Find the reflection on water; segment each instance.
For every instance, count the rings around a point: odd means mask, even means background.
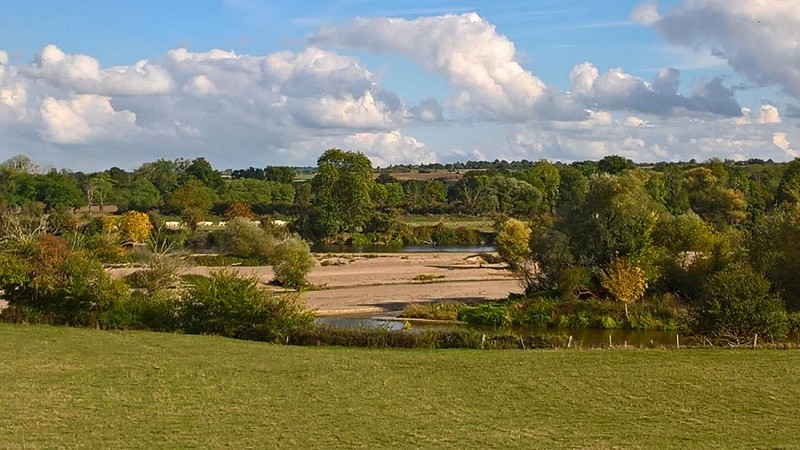
[[[651,345],[672,346],[676,344],[676,331],[648,330],[606,329],[561,329],[539,328],[516,328],[512,331],[536,335],[544,335],[573,336],[574,345],[587,347],[606,346],[610,343],[615,346],[647,346]],[[385,328],[391,330],[402,330],[405,322],[396,320],[383,320],[365,316],[347,316],[345,317],[324,317],[316,319],[318,323],[345,328]],[[496,330],[490,327],[481,327],[458,323],[424,322],[412,322],[412,329],[468,327],[472,329],[483,330],[488,334]]]

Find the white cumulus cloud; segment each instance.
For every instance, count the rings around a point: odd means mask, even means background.
[[[149,64],[147,60],[142,60],[130,66],[118,66],[105,69],[101,68],[99,61],[90,56],[81,54],[67,54],[56,46],[51,44],[45,47],[28,70],[31,77],[44,80],[82,94],[111,95],[140,95],[167,94],[172,88],[172,80],[169,74],[161,67]]]
[[[634,18],[638,17],[640,22],[652,24],[669,42],[693,48],[704,49],[725,60],[735,69],[752,81],[762,86],[774,84],[778,85],[795,98],[800,98],[800,34],[800,0],[685,0],[668,11],[659,14],[652,2],[641,5],[634,10]]]
[[[411,20],[396,18],[357,18],[340,26],[320,28],[310,39],[312,43],[329,46],[365,49],[376,52],[392,52],[409,56],[429,71],[444,74],[455,91],[450,101],[451,107],[486,118],[516,120],[537,117],[580,119],[584,117],[582,108],[575,104],[563,93],[549,88],[541,79],[523,68],[518,60],[514,43],[496,31],[494,26],[475,13],[418,18]]]
[[[118,138],[135,130],[136,115],[128,111],[115,111],[110,102],[110,98],[94,95],[79,95],[70,100],[60,100],[52,98],[45,98],[41,106],[41,115],[44,125],[42,132],[43,138],[49,142],[60,144],[81,144],[93,139],[114,137]]]

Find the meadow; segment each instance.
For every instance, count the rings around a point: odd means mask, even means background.
[[[206,336],[0,324],[0,406],[0,448],[88,447],[93,448],[385,448],[389,447],[472,448],[797,448],[800,436],[796,418],[800,415],[800,352],[781,350],[553,350],[519,351],[435,350],[378,350],[326,347],[292,347]]]

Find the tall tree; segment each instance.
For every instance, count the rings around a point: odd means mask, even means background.
[[[314,204],[322,234],[328,236],[343,232],[349,232],[358,231],[367,221],[371,215],[374,207],[371,194],[374,190],[373,186],[375,182],[372,173],[371,161],[363,153],[346,151],[334,148],[326,151],[318,160],[318,172],[311,182],[313,194],[315,198]]]
[[[186,168],[184,174],[187,180],[192,179],[199,181],[219,194],[223,187],[223,181],[220,174],[214,170],[210,163],[204,157],[200,157],[193,160]]]
[[[111,194],[113,187],[111,176],[107,172],[102,172],[91,176],[85,181],[84,186],[88,203],[90,208],[96,201],[99,207],[99,212],[103,212],[105,203]]]

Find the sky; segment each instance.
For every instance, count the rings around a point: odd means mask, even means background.
[[[81,0],[0,1],[0,162],[23,153],[40,165],[94,172],[116,166],[129,170],[153,160],[205,157],[217,169],[272,165],[313,166],[322,152],[332,147],[364,152],[376,166],[476,160],[595,160],[615,154],[641,162],[757,158],[784,161],[796,158],[800,147],[800,0],[586,0],[424,1],[334,0],[280,1],[258,0]]]

